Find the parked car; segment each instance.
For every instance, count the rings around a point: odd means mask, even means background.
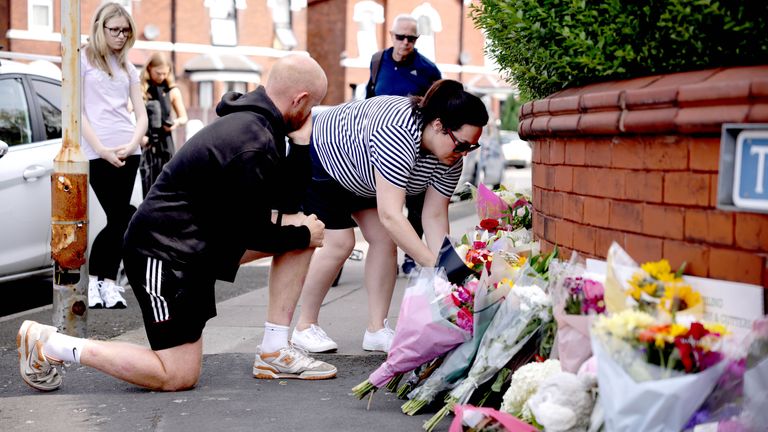
[[[62,145],[61,104],[61,72],[55,65],[26,64],[1,59],[0,64],[0,283],[51,272],[52,264],[50,243],[51,237],[51,174],[53,170],[53,161]],[[89,243],[105,224],[104,212],[89,187]],[[141,185],[137,176],[131,203],[137,205],[141,200]]]
[[[528,142],[521,139],[516,131],[503,131],[500,133],[501,139],[501,146],[506,166],[513,166],[517,168],[524,168],[531,165],[532,159],[532,150],[530,145]]]

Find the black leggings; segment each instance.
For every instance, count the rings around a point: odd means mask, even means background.
[[[98,234],[93,243],[89,258],[89,274],[93,276],[116,280],[122,255],[123,238],[131,218],[136,210],[130,203],[140,160],[140,155],[132,155],[125,159],[125,166],[118,168],[103,159],[90,160],[90,184],[106,215],[107,224]]]

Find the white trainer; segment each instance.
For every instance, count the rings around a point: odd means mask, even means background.
[[[365,351],[381,351],[388,353],[391,346],[394,335],[395,332],[389,327],[387,318],[385,319],[383,328],[375,332],[366,331],[364,337],[362,346]]]
[[[302,331],[295,328],[292,333],[291,340],[292,344],[311,353],[322,353],[337,350],[338,346],[320,327],[312,323],[310,327]]]
[[[120,293],[125,291],[122,286],[115,285],[114,281],[107,279],[98,282],[100,296],[104,302],[104,307],[111,309],[123,309],[127,307],[127,303]]]
[[[20,374],[25,383],[34,388],[43,391],[50,391],[58,389],[61,385],[62,379],[55,365],[60,365],[60,361],[49,358],[43,353],[43,347],[49,336],[57,331],[56,327],[40,324],[34,321],[26,320],[22,324],[17,334],[16,340]]]
[[[89,276],[88,297],[88,302],[89,308],[96,309],[100,309],[104,307],[104,303],[101,296],[99,288],[100,283],[95,276]]]
[[[302,350],[292,346],[286,347],[271,353],[265,353],[261,351],[261,347],[258,345],[253,368],[253,377],[261,379],[290,379],[319,380],[332,378],[336,376],[338,368],[325,362],[317,360],[309,356]]]

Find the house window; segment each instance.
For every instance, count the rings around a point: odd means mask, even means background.
[[[213,97],[213,83],[210,81],[203,81],[198,83],[198,97],[199,107],[204,109],[212,107]]]
[[[357,39],[358,57],[364,59],[370,59],[373,54],[379,50],[379,46],[377,38],[376,25],[384,23],[384,7],[375,2],[370,0],[363,0],[354,5],[353,20],[358,23]]]
[[[225,87],[224,89],[225,93],[228,92],[232,91],[244,94],[247,92],[247,83],[243,82],[235,82],[229,81],[224,83]]]
[[[28,27],[30,31],[51,32],[53,31],[53,0],[28,0]]]
[[[267,0],[267,6],[271,9],[274,28],[274,32],[273,47],[277,49],[291,50],[299,45],[292,29],[291,20],[291,10],[298,11],[303,7],[306,7],[306,3],[302,3],[297,1],[285,0]]]
[[[211,41],[212,45],[221,46],[238,46],[237,20],[237,9],[241,10],[247,7],[245,0],[204,0],[204,6],[208,8],[211,25]]]
[[[442,32],[442,23],[440,15],[429,3],[422,3],[413,10],[412,14],[417,20],[418,29],[420,36],[415,45],[415,47],[420,53],[434,62],[436,61],[435,38],[437,33]]]

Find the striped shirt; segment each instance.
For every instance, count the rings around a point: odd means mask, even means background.
[[[461,159],[451,166],[440,163],[434,155],[425,151],[420,151],[422,124],[421,116],[413,113],[410,98],[397,96],[383,96],[336,106],[318,115],[313,125],[313,142],[322,165],[329,174],[344,187],[357,195],[365,197],[376,197],[374,168],[391,184],[406,191],[406,195],[415,195],[424,191],[430,186],[446,197],[452,196],[460,177],[463,164]]]

